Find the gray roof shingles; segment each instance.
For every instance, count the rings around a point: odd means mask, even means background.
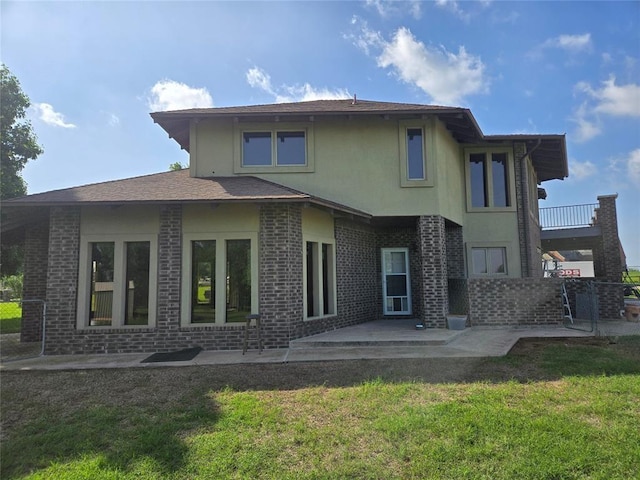
[[[366,213],[326,200],[253,176],[215,177],[199,178],[190,176],[189,170],[185,170],[166,172],[81,186],[35,194],[3,201],[3,207],[28,207],[43,206],[154,203],[253,202],[282,201],[312,203],[357,215],[368,217]]]

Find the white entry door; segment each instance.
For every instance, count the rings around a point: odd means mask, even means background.
[[[385,315],[411,314],[411,298],[408,253],[408,248],[390,248],[386,249],[382,249],[382,274],[383,296],[383,306]]]

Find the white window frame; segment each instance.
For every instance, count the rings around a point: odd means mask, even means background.
[[[516,211],[515,184],[514,166],[512,149],[507,147],[499,148],[474,147],[465,149],[464,154],[465,166],[467,212]],[[472,204],[472,190],[471,179],[470,156],[473,154],[485,154],[486,191],[489,201],[489,205],[485,207],[474,207]],[[508,190],[507,195],[509,206],[503,207],[498,207],[493,205],[494,199],[494,194],[492,168],[492,154],[506,154],[507,159],[506,164],[507,184]]]
[[[387,316],[404,315],[412,315],[411,273],[410,266],[409,249],[405,247],[400,247],[396,248],[381,248],[381,272],[383,315]],[[406,283],[407,291],[407,305],[408,309],[405,311],[397,311],[387,312],[387,300],[385,262],[385,253],[392,253],[394,252],[403,252],[405,255]]]
[[[400,121],[398,131],[399,158],[400,160],[400,181],[401,187],[430,187],[435,185],[433,161],[435,157],[435,153],[433,149],[434,143],[433,135],[434,125],[432,119],[426,119],[421,121]],[[409,154],[407,142],[408,140],[408,131],[412,129],[422,129],[422,134],[423,168],[424,178],[420,179],[409,179]]]
[[[333,317],[337,315],[337,294],[336,261],[336,248],[335,239],[326,237],[303,235],[303,290],[304,320],[313,320],[321,318]],[[317,302],[316,310],[320,311],[319,315],[312,316],[308,316],[307,305],[308,298],[307,291],[307,243],[310,242],[316,245],[316,254],[313,260],[316,273],[314,295]],[[321,249],[323,244],[331,246],[331,257],[328,264],[329,304],[330,312],[324,312],[324,292]]]
[[[147,329],[156,326],[157,297],[158,236],[154,234],[124,234],[102,235],[91,234],[81,236],[79,259],[80,270],[78,279],[79,283],[76,325],[78,329]],[[148,323],[144,325],[125,325],[126,284],[126,244],[133,242],[150,242],[149,273],[149,288]],[[90,325],[91,291],[90,283],[91,277],[91,244],[109,242],[114,243],[114,281],[111,325],[95,326]]]
[[[315,163],[314,146],[314,131],[312,122],[288,123],[278,123],[265,124],[261,123],[243,123],[234,125],[234,149],[233,153],[234,163],[234,173],[296,173],[313,172]],[[277,165],[277,136],[279,132],[304,132],[305,136],[305,163],[297,165]],[[258,133],[271,133],[271,161],[270,165],[257,166],[243,164],[243,148],[244,134],[253,132]]]
[[[259,302],[258,265],[258,237],[256,232],[226,232],[224,233],[187,233],[183,235],[183,246],[182,257],[183,263],[181,297],[181,326],[191,328],[217,326],[240,325],[244,327],[244,323],[235,322],[231,323],[226,323],[226,308],[216,308],[215,322],[203,323],[191,323],[191,300],[192,252],[191,245],[193,241],[216,241],[215,294],[216,305],[226,306],[226,253],[226,240],[250,240],[251,272],[251,305],[252,313],[258,313]]]
[[[509,258],[511,258],[511,245],[497,242],[493,243],[474,243],[476,242],[467,244],[468,276],[474,278],[485,278],[490,277],[494,278],[503,277],[509,277],[510,267]],[[487,250],[494,249],[502,249],[504,253],[505,272],[501,273],[477,273],[474,271],[473,258],[473,251],[479,249],[485,249],[485,260],[487,255]]]

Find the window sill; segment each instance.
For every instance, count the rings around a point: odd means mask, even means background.
[[[299,165],[277,166],[269,165],[271,166],[238,166],[234,168],[234,173],[241,174],[271,173],[312,173],[314,170],[312,165]]]
[[[122,325],[118,326],[108,325],[103,326],[82,326],[77,328],[77,331],[84,333],[118,333],[129,332],[144,333],[153,332],[157,329],[155,325]]]
[[[306,317],[302,320],[305,322],[311,322],[319,320],[326,320],[333,319],[337,318],[337,314],[330,314],[328,315],[312,317]]]

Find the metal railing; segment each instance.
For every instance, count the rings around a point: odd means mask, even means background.
[[[595,224],[596,210],[600,205],[596,203],[594,204],[586,204],[566,206],[550,207],[540,208],[539,211],[540,224],[543,229],[555,229],[581,227],[593,226]]]

